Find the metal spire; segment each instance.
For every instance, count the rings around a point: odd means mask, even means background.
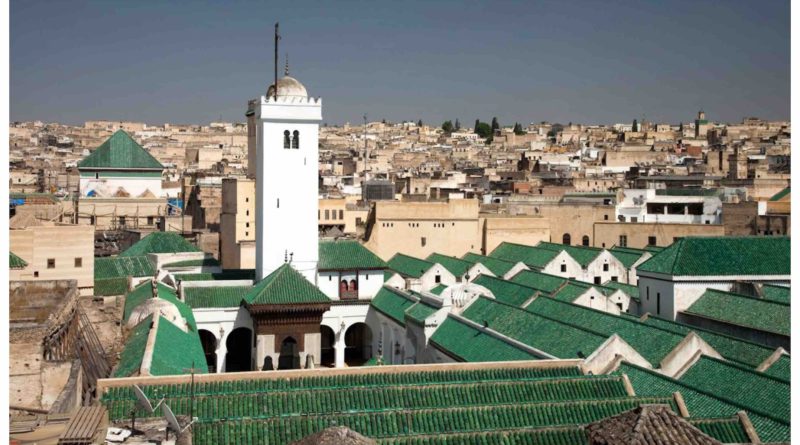
[[[285,71],[284,75],[287,76],[289,76],[289,64],[288,53],[286,53],[285,56]]]

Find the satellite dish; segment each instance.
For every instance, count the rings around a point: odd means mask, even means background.
[[[133,385],[134,390],[137,400],[137,404],[140,408],[145,410],[149,413],[153,413],[164,401],[163,397],[154,408],[149,399],[138,385]]]
[[[192,421],[184,427],[182,429],[178,420],[169,406],[165,403],[161,404],[162,413],[166,420],[168,425],[168,429],[172,429],[176,434],[180,434],[187,429],[193,424],[196,419],[192,419]]]

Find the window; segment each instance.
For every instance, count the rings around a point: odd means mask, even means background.
[[[90,215],[90,225],[95,225],[96,223],[96,218],[93,214],[91,217]]]
[[[601,284],[601,277],[597,276],[595,276],[594,279],[594,284],[599,284],[597,285]]]
[[[625,235],[620,235],[619,238],[619,246],[622,247],[627,247],[627,236]]]
[[[292,148],[297,149],[299,149],[299,132],[298,130],[294,130],[292,139],[291,144]]]
[[[246,216],[249,216],[250,212],[249,214],[249,210],[246,210]]]
[[[604,220],[607,221],[609,220],[609,215],[605,214],[607,215],[604,215]]]
[[[126,220],[125,216],[121,216],[118,218],[118,222],[120,226],[124,226],[126,224]]]
[[[39,277],[39,273],[38,271],[34,271],[34,277]]]
[[[290,147],[290,134],[289,130],[285,130],[284,133],[284,139],[283,148],[285,149],[289,149]]]
[[[246,231],[245,234],[246,237],[249,237],[249,232]]]
[[[616,304],[615,302],[616,305],[619,309],[621,312],[623,309],[623,307],[622,303],[617,302]]]
[[[646,289],[646,298],[649,302],[649,286],[647,286]]]
[[[77,268],[81,268],[82,266],[82,258],[78,257],[74,258],[74,267]]]
[[[648,245],[653,246],[655,246],[657,243],[657,237],[655,236],[649,236],[648,239]]]
[[[604,265],[603,263],[603,271],[609,271],[609,266],[606,262]]]
[[[339,220],[343,220],[344,219],[343,216],[343,210],[339,210]]]
[[[278,197],[277,200],[277,208],[280,208],[280,201]]]
[[[618,282],[618,277],[616,276],[612,276],[611,279],[612,282]]]
[[[638,222],[638,217],[631,217],[631,221],[629,221],[635,223]]]
[[[421,246],[424,247],[426,246],[426,237],[421,237]]]
[[[154,221],[154,218],[152,216],[148,216],[147,219],[147,225],[153,225]]]
[[[567,268],[566,264],[561,264],[561,269],[560,267],[561,272],[567,272]]]
[[[566,233],[562,236],[562,244],[566,245],[570,245],[571,239],[571,238],[570,234]]]
[[[588,236],[584,235],[582,238],[582,245],[585,246],[589,246],[590,244],[590,240]]]
[[[436,275],[435,278],[435,283],[441,283],[441,275]]]
[[[248,222],[246,222],[246,227],[249,228],[250,227],[250,223]]]
[[[55,267],[55,259],[51,258],[49,259],[47,259],[47,268],[50,269],[54,269]]]
[[[245,200],[245,202],[249,202],[249,197],[246,197]]]
[[[660,293],[657,293],[656,298],[657,296],[657,307],[656,309],[657,315],[660,315]]]
[[[326,209],[325,212],[325,220],[329,220],[330,218],[330,210]]]

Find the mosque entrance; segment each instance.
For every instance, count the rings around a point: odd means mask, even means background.
[[[329,327],[321,324],[321,349],[320,366],[327,367],[335,367],[335,332]]]
[[[372,355],[371,344],[372,346],[372,334],[370,328],[364,323],[355,323],[346,330],[345,335],[345,362],[347,366],[360,366],[370,359]]]
[[[200,329],[198,332],[205,357],[209,373],[216,373],[216,354],[217,340],[213,333],[204,329]]]
[[[300,365],[299,348],[296,340],[292,337],[287,337],[282,341],[278,363],[278,370],[289,369],[300,369]]]
[[[228,336],[226,342],[227,352],[225,362],[225,372],[251,371],[252,339],[253,335],[251,330],[247,328],[235,328]]]

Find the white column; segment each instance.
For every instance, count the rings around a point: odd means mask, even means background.
[[[335,345],[335,368],[340,368],[344,367],[345,363],[345,334],[346,328],[342,327],[339,332],[336,336]]]

